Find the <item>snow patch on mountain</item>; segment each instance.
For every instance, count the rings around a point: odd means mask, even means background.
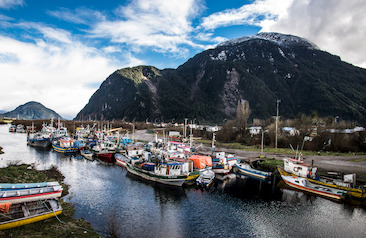
[[[315,44],[304,38],[299,37],[291,35],[287,35],[279,33],[267,33],[263,32],[255,35],[250,36],[246,36],[239,38],[227,41],[221,43],[216,47],[229,46],[252,40],[256,40],[257,39],[270,41],[279,45],[280,46],[302,45],[307,47],[307,48],[315,50],[319,50],[319,49]]]

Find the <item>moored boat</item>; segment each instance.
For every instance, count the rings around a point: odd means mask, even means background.
[[[203,188],[208,188],[212,183],[215,177],[215,173],[211,170],[213,169],[206,169],[202,171],[201,172],[199,176],[196,180],[196,185]]]
[[[78,151],[78,147],[75,144],[73,139],[69,137],[62,137],[58,139],[57,139],[52,142],[52,146],[54,150],[55,151],[61,153],[75,153]]]
[[[131,159],[127,156],[125,156],[119,153],[116,153],[114,156],[116,160],[116,164],[122,167],[126,168],[127,166],[127,164],[125,163],[130,162]]]
[[[256,179],[264,181],[268,180],[269,178],[272,174],[271,172],[266,172],[252,168],[250,165],[244,162],[239,162],[241,163],[236,163],[236,168],[237,172],[246,176]]]
[[[183,163],[179,163],[175,162],[171,163],[164,163],[157,165],[153,163],[143,163],[141,164],[137,163],[133,166],[131,162],[126,162],[127,169],[130,173],[138,176],[147,180],[153,181],[159,183],[175,186],[182,186],[185,181],[188,175],[181,172],[182,167]]]
[[[63,189],[61,185],[54,185],[56,186],[37,187],[31,188],[9,189],[1,190],[0,193],[0,204],[5,203],[14,203],[25,202],[29,201],[47,199],[51,198],[62,197],[61,196]]]
[[[60,185],[59,182],[55,181],[53,182],[49,182],[31,183],[0,183],[0,191],[6,190],[17,189],[21,189],[38,188],[43,187],[56,186]]]
[[[346,190],[348,194],[352,197],[360,199],[366,199],[366,187],[355,187],[356,179],[356,174],[344,175],[342,179],[334,179],[316,175],[317,167],[309,164],[304,163],[302,159],[298,158],[299,159],[289,158],[284,159],[284,169],[278,167],[280,174],[287,175],[298,176],[307,178],[312,183],[337,189]],[[348,180],[345,180],[346,177],[352,178]]]
[[[237,161],[237,157],[235,155],[231,154],[227,154],[224,152],[216,152],[216,153],[212,158],[212,170],[217,174],[228,174],[235,165]]]
[[[50,146],[51,144],[51,140],[49,135],[48,134],[38,133],[29,133],[27,137],[27,144],[28,144],[34,147],[41,147],[45,148]]]
[[[89,160],[93,160],[93,157],[94,153],[92,151],[85,149],[81,150],[80,149],[80,153],[84,158]]]
[[[315,195],[319,195],[326,198],[338,200],[342,200],[346,194],[347,192],[343,190],[332,188],[325,186],[314,184],[310,182],[305,178],[294,176],[289,176],[281,175],[282,179],[284,180],[286,184],[293,188],[310,193]]]
[[[47,200],[41,200],[26,202],[11,204],[13,203],[1,204],[6,209],[0,209],[0,230],[10,229],[13,228],[32,223],[50,218],[55,216],[61,214],[62,208],[58,200],[54,199]]]

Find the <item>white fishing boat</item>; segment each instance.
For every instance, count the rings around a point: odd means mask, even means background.
[[[126,162],[128,172],[129,172],[142,178],[159,183],[175,186],[182,186],[184,182],[185,182],[187,178],[187,174],[182,172],[183,163],[174,162],[170,163],[163,163],[159,164],[151,163],[135,163],[135,166],[131,162]]]
[[[305,178],[294,176],[289,176],[281,175],[282,179],[284,180],[286,184],[293,188],[310,193],[315,195],[319,195],[327,198],[339,200],[343,199],[344,197],[347,193],[347,191],[328,187],[316,184],[314,184],[310,182]]]

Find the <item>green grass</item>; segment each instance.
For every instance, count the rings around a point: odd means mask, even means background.
[[[366,158],[360,158],[362,159],[356,159],[350,161],[352,162],[365,162],[366,160]]]
[[[73,218],[75,210],[70,203],[66,203],[61,198],[60,203],[64,211],[58,216],[62,223],[55,217],[51,218],[31,224],[7,230],[0,231],[0,237],[22,237],[26,238],[31,237],[47,238],[62,237],[101,237],[100,235],[94,232],[90,224],[83,219],[77,219]],[[63,176],[56,168],[52,167],[51,169],[43,171],[38,171],[27,165],[21,164],[23,165],[12,165],[6,168],[0,168],[0,183],[32,183],[50,181],[59,181],[63,188],[62,196],[68,195],[68,186],[62,183]],[[83,230],[79,227],[85,228]]]

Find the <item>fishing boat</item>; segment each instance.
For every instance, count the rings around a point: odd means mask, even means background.
[[[54,186],[37,187],[29,188],[9,189],[1,190],[0,193],[0,204],[5,203],[14,203],[25,202],[29,201],[47,199],[51,198],[62,197],[61,196],[63,189],[61,185],[56,185]]]
[[[32,146],[35,147],[41,147],[45,148],[50,146],[51,144],[51,140],[49,134],[37,133],[29,133],[27,137],[27,144]]]
[[[55,139],[52,143],[53,150],[60,153],[70,154],[71,153],[75,153],[78,151],[78,147],[74,144],[75,140],[69,137],[62,137],[58,139]]]
[[[316,176],[317,168],[311,164],[307,164],[299,157],[297,158],[284,158],[284,168],[277,167],[280,173],[286,175],[298,176],[306,178],[311,182],[319,185],[326,186],[337,189],[346,190],[350,196],[355,198],[362,199],[366,199],[366,187],[360,187],[362,186],[357,187],[355,186],[356,180],[356,175],[352,174],[344,175],[342,179],[336,179],[330,178],[323,176]]]
[[[265,181],[269,179],[269,177],[273,174],[270,172],[266,172],[252,168],[248,163],[242,162],[238,162],[240,163],[236,163],[236,167],[237,173],[239,173],[249,177],[263,181]]]
[[[235,155],[231,154],[227,154],[224,152],[215,152],[217,153],[213,156],[212,157],[212,169],[215,173],[216,174],[227,174],[232,170],[230,169],[234,168],[237,161],[237,157]]]
[[[56,186],[60,185],[59,182],[55,181],[53,182],[49,182],[31,183],[0,183],[0,191],[15,189],[23,189],[36,188],[45,187]]]
[[[114,155],[116,152],[116,145],[113,143],[108,141],[104,141],[102,142],[98,142],[97,145],[93,146],[92,151],[95,155],[99,162],[101,162],[104,164],[110,165],[115,164],[116,160],[114,157]]]
[[[83,157],[86,159],[91,160],[93,160],[93,157],[94,153],[92,151],[85,149],[81,150],[80,149],[80,153],[82,156]]]
[[[0,230],[10,229],[13,228],[43,220],[53,217],[62,213],[62,208],[58,200],[54,199],[50,199],[48,200],[43,200],[26,202],[11,204],[13,203],[0,204]]]
[[[316,184],[314,184],[310,182],[305,178],[294,176],[289,176],[281,175],[282,178],[288,186],[306,192],[316,195],[319,195],[326,198],[338,200],[342,200],[347,193],[347,191],[328,187]]]
[[[153,163],[135,163],[135,165],[131,162],[126,162],[128,172],[129,172],[142,178],[159,183],[175,186],[182,186],[185,181],[186,181],[187,175],[186,173],[182,173],[182,169],[183,163],[175,162],[169,162],[157,164]]]
[[[20,124],[18,124],[16,128],[16,132],[19,133],[26,133],[26,131],[24,125]]]
[[[16,125],[11,125],[9,128],[9,132],[16,132],[16,127],[17,129]]]
[[[127,166],[127,164],[125,163],[130,162],[131,158],[130,160],[130,157],[122,155],[123,154],[118,153],[117,152],[114,156],[116,160],[116,164],[122,167],[126,168]]]
[[[199,176],[196,180],[196,185],[203,188],[208,188],[212,183],[215,177],[215,173],[211,170],[213,169],[206,169],[202,171],[201,172]]]

